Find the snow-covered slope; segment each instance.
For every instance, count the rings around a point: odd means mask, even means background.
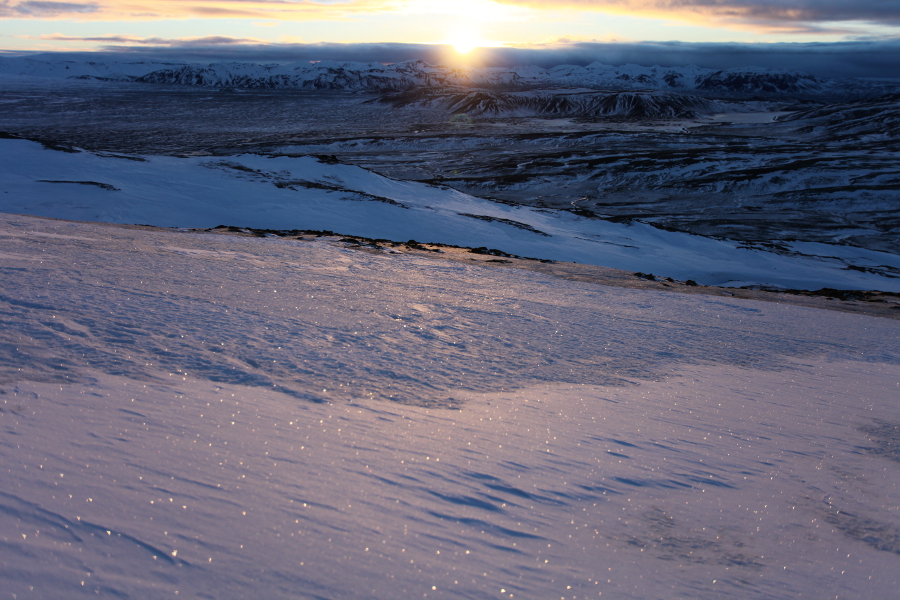
[[[764,285],[805,289],[834,288],[900,291],[900,256],[848,246],[799,242],[757,246],[664,230],[640,222],[628,224],[584,217],[570,211],[539,209],[495,203],[448,188],[389,179],[358,167],[335,163],[329,158],[244,155],[225,158],[197,157],[134,157],[47,149],[32,141],[0,139],[0,211],[79,220],[207,228],[223,224],[257,228],[321,230],[402,241],[411,239],[472,247],[488,247],[523,256],[607,266],[714,285]]]
[[[150,600],[178,598],[323,600],[472,599],[695,599],[892,598],[900,585],[900,472],[897,468],[900,321],[749,301],[605,287],[521,271],[358,252],[320,242],[140,230],[0,215],[0,557],[0,588],[8,597],[59,600],[104,597]]]

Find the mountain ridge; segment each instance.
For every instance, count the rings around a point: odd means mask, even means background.
[[[700,97],[672,92],[648,91],[608,91],[578,90],[570,92],[561,91],[511,92],[488,90],[421,88],[386,94],[377,99],[368,101],[391,105],[397,109],[411,106],[435,108],[473,116],[492,115],[587,117],[616,116],[630,118],[694,118],[701,114],[712,114],[726,110],[719,103]]]
[[[856,80],[821,79],[799,71],[756,68],[708,69],[692,65],[676,67],[646,66],[631,64],[615,66],[595,62],[586,66],[560,65],[548,69],[533,66],[497,67],[454,67],[430,64],[420,60],[389,64],[329,61],[290,64],[239,62],[221,62],[206,64],[158,61],[99,60],[95,61],[53,60],[31,57],[0,57],[0,74],[63,79],[80,79],[239,89],[282,89],[318,91],[397,92],[420,88],[481,88],[507,91],[529,89],[563,88],[611,89],[621,91],[653,90],[726,97],[754,95],[769,97],[805,97],[836,93],[851,96],[879,95],[885,89],[900,90],[900,81],[862,85]]]

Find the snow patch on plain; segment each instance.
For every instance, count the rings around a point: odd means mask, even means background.
[[[728,285],[737,282],[792,288],[818,289],[823,287],[900,291],[900,279],[847,266],[896,263],[896,256],[853,248],[821,245],[811,254],[777,253],[733,242],[662,230],[638,221],[630,225],[582,217],[569,212],[499,204],[444,187],[390,179],[356,166],[335,164],[312,157],[242,155],[229,157],[147,157],[142,161],[126,161],[87,152],[70,153],[47,149],[25,140],[0,140],[2,184],[1,211],[76,220],[183,227],[208,228],[222,224],[269,229],[333,230],[340,233],[403,241],[410,239],[474,247],[484,246],[527,257],[592,264],[660,275],[712,285]]]
[[[498,204],[448,188],[390,179],[358,167],[322,161],[314,157],[272,157],[249,155],[226,157],[148,157],[143,161],[124,161],[87,152],[58,152],[24,140],[0,140],[3,179],[0,211],[77,220],[203,228],[224,224],[267,229],[311,229],[403,241],[410,239],[474,247],[487,246],[522,256],[593,264],[655,274],[712,285],[727,285],[738,282],[794,288],[818,289],[823,287],[900,291],[900,279],[847,267],[874,262],[899,268],[897,256],[853,248],[822,245],[808,255],[776,253],[731,242],[659,229],[639,221],[630,225],[580,217],[571,213]]]

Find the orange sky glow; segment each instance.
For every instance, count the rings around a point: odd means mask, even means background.
[[[539,47],[582,41],[632,40],[677,40],[691,42],[742,42],[747,43],[833,41],[858,38],[900,39],[900,7],[895,0],[871,0],[865,4],[848,0],[725,0],[713,3],[703,0],[393,0],[80,0],[62,1],[0,0],[0,50],[94,50],[104,48],[104,39],[127,45],[149,45],[148,40],[191,40],[213,38],[229,39],[231,44],[344,43],[416,43],[453,45],[462,54],[476,47],[517,46]]]

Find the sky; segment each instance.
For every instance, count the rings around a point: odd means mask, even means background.
[[[820,56],[850,53],[868,76],[890,76],[900,62],[892,57],[900,40],[900,0],[609,0],[17,0],[0,0],[0,51],[119,52],[178,55],[188,58],[244,57],[248,60],[337,59],[391,62],[429,54],[437,45],[450,49],[460,60],[480,54],[469,52],[476,47],[495,49],[479,53],[493,62],[590,62],[614,53],[610,60],[659,63],[688,61],[698,65],[738,53],[760,55],[765,49],[792,56],[813,53]],[[873,52],[880,57],[859,59],[860,55]],[[755,66],[771,66],[760,58]],[[797,69],[805,62],[785,65]]]

